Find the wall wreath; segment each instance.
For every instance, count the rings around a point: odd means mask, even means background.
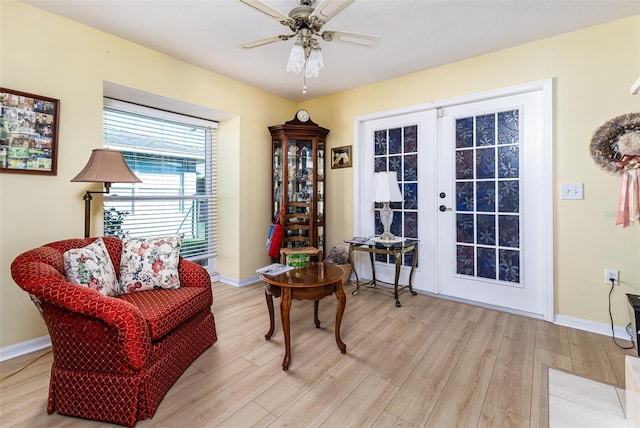
[[[621,176],[621,180],[618,198],[616,221],[616,225],[621,225],[625,228],[635,221],[640,222],[640,113],[631,113],[626,115],[615,117],[596,130],[593,136],[590,147],[593,160],[605,171]]]
[[[590,147],[591,155],[594,161],[599,167],[607,172],[617,175],[622,175],[623,169],[617,164],[622,161],[625,155],[621,150],[619,144],[620,138],[629,133],[640,133],[640,113],[631,113],[618,116],[606,122],[595,131],[591,140]]]

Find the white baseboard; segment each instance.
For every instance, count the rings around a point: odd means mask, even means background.
[[[38,338],[19,343],[2,348],[0,348],[0,362],[28,354],[51,346],[51,342],[50,337],[47,335]]]
[[[554,319],[554,323],[560,325],[607,336],[612,337],[612,329],[610,324],[596,322],[562,315],[555,315]],[[614,326],[615,338],[629,341],[631,340],[626,330],[626,327]]]
[[[259,276],[255,275],[249,278],[243,280],[239,280],[221,275],[218,280],[223,283],[237,287],[242,287],[253,284],[260,281]]]
[[[438,294],[427,291],[421,290],[414,288],[414,292],[415,291],[419,294],[430,296],[436,298],[453,301],[457,302],[485,308],[509,313],[513,314],[542,320],[543,316],[541,315],[503,307],[494,305],[487,304],[455,297]],[[370,279],[367,279],[363,281],[370,281]],[[389,288],[393,289],[392,284]]]

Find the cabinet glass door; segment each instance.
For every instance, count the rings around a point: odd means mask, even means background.
[[[312,146],[311,141],[288,140],[288,179],[287,183],[288,197],[288,201],[299,202],[309,202],[312,200],[313,188],[313,165]]]
[[[325,191],[324,187],[325,166],[324,162],[325,146],[323,141],[319,141],[317,147],[317,186],[316,209],[316,220],[318,224],[317,231],[317,246],[322,249],[324,246],[324,217],[325,213],[324,206],[324,195]]]
[[[287,196],[288,196],[284,245],[288,247],[302,247],[311,246],[313,240],[311,224],[313,213],[312,205],[314,192],[313,149],[312,140],[288,140],[287,147]]]
[[[280,209],[282,201],[283,183],[283,152],[281,140],[273,140],[273,164],[272,168],[273,174],[273,217],[276,217]]]

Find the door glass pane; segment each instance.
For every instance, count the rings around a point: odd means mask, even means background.
[[[390,207],[394,211],[391,233],[397,237],[418,238],[418,143],[417,139],[418,133],[418,125],[409,126],[378,130],[374,131],[374,172],[395,171],[400,188],[403,195],[403,201],[390,203]],[[376,236],[382,234],[383,228],[378,210],[382,208],[382,203],[377,203],[374,220]],[[391,256],[376,254],[376,260],[382,262],[395,263],[395,259]],[[410,266],[413,262],[413,252],[404,255],[403,265]]]
[[[456,150],[456,179],[472,179],[474,170],[473,165],[473,150]]]
[[[474,218],[473,214],[456,214],[457,228],[457,242],[473,244],[474,242]]]
[[[521,268],[520,209],[519,110],[500,112],[456,119],[455,177],[456,201],[456,273],[461,275],[519,284]]]

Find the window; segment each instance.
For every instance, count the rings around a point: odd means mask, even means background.
[[[184,233],[184,238],[181,255],[187,259],[200,263],[213,271],[213,259],[216,255],[216,220],[215,183],[214,179],[216,122],[185,116],[105,98],[103,111],[104,147],[122,151],[129,167],[141,179],[142,183],[113,183],[109,194],[104,197],[104,234],[108,236],[125,236],[150,237]]]

